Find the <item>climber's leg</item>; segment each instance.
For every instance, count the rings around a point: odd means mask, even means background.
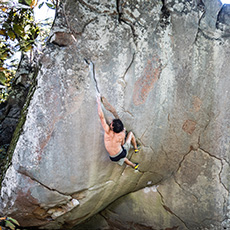
[[[126,143],[125,144],[127,143],[129,146],[130,147],[131,142],[135,150],[139,150],[138,149],[135,136],[134,135],[132,132],[129,132],[126,139]]]
[[[124,162],[128,165],[134,168],[135,168],[136,164],[133,163],[126,158],[125,158]]]

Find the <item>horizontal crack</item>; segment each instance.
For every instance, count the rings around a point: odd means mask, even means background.
[[[199,145],[199,149],[210,156],[211,157],[215,158],[220,161],[222,162],[222,159],[212,154],[201,147]]]
[[[17,170],[17,172],[27,177],[29,177],[29,178],[42,186],[51,191],[56,192],[64,196],[70,196],[71,198],[71,195],[64,193],[61,192],[55,189],[53,189],[42,183],[35,178],[30,175],[25,171],[21,169]]]
[[[198,39],[198,33],[199,33],[206,39],[212,41],[222,41],[221,38],[218,38],[212,37],[207,34],[199,28],[198,27],[198,31],[195,39],[195,44]]]

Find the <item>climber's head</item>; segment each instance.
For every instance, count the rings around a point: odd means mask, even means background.
[[[114,119],[110,125],[111,131],[112,129],[115,133],[119,133],[124,130],[124,126],[121,120],[119,119]]]

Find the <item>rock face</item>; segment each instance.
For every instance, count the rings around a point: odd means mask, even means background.
[[[79,229],[230,229],[229,178],[230,104],[230,81],[229,76],[230,68],[229,17],[230,11],[228,6],[222,6],[218,0],[208,1],[95,1],[66,1],[61,1],[53,28],[51,39],[40,61],[41,67],[37,77],[37,85],[29,105],[26,119],[15,148],[12,163],[8,169],[1,185],[0,213],[15,217],[23,226],[38,227],[42,229],[67,229],[75,226]],[[110,161],[103,143],[103,131],[97,114],[95,82],[84,59],[92,60],[95,65],[97,83],[101,93],[115,107],[127,130],[133,131],[142,147],[141,152],[136,155],[131,151],[129,156],[133,162],[140,162],[140,172],[135,173],[132,168],[118,165]],[[106,117],[110,118],[111,114],[105,111]]]

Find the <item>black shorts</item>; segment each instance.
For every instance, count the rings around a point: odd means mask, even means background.
[[[118,155],[114,157],[110,156],[111,161],[115,161],[116,162],[120,160],[121,159],[126,157],[127,153],[126,149],[124,149],[123,145],[122,148],[122,152]]]

